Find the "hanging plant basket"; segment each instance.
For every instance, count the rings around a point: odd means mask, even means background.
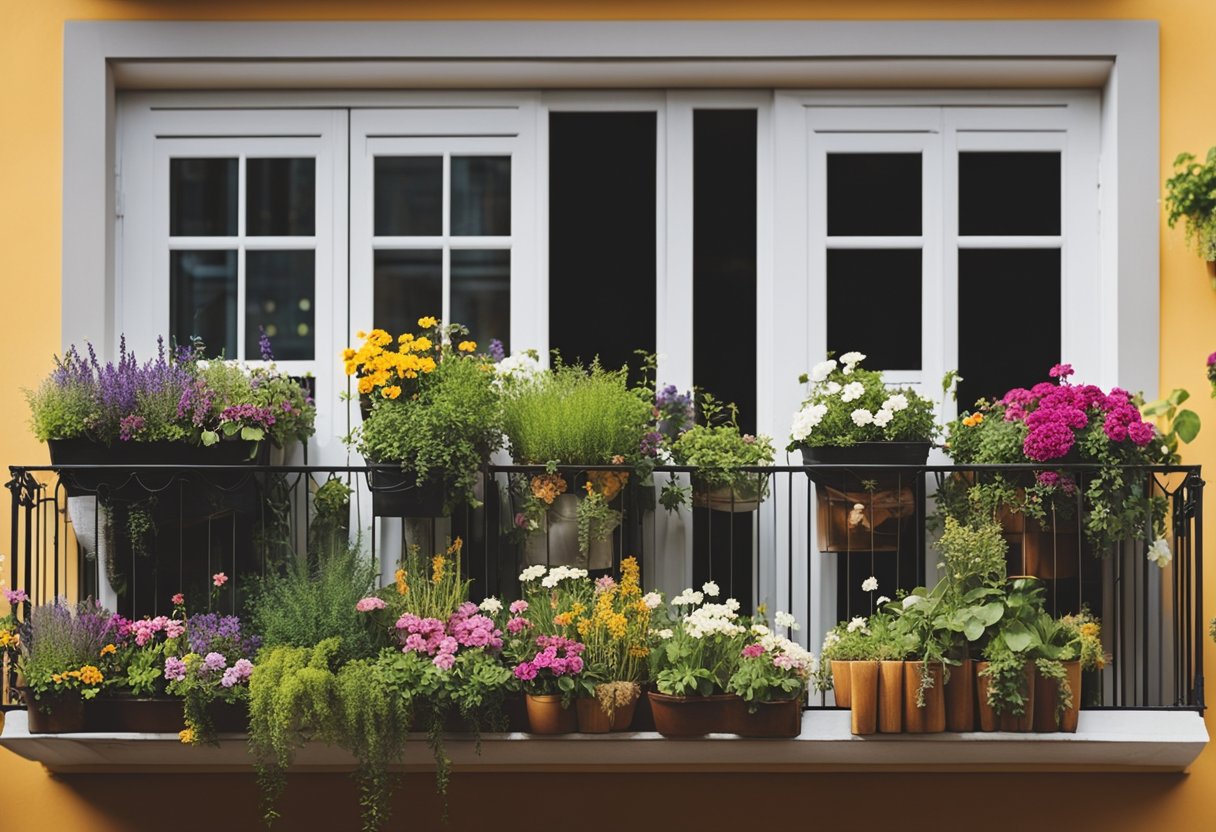
[[[738,474],[730,485],[713,487],[696,476],[691,477],[692,493],[692,503],[694,507],[729,513],[749,513],[758,509],[765,495],[766,474]]]
[[[445,507],[447,489],[444,480],[435,474],[419,485],[415,473],[393,465],[374,466],[368,473],[368,485],[372,493],[373,511],[374,516],[385,517],[424,518],[445,516],[449,513]]]
[[[111,445],[79,438],[75,439],[53,439],[47,441],[52,466],[67,465],[169,466],[181,469],[210,465],[249,467],[268,464],[271,443],[267,441],[224,440],[209,447],[181,442],[162,441],[150,442],[122,442]],[[183,471],[64,471],[59,476],[69,497],[98,495],[120,499],[136,500],[147,497],[149,492],[166,489]],[[190,486],[210,485],[221,491],[241,490],[246,481],[252,485],[252,476],[239,470],[218,472],[190,472]]]

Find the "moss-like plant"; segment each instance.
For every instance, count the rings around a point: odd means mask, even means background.
[[[334,689],[336,694],[339,744],[352,753],[358,761],[355,778],[359,788],[363,831],[370,832],[381,829],[389,817],[391,793],[399,780],[389,773],[389,766],[401,760],[411,722],[411,700],[409,694],[390,685],[373,660],[359,659],[342,666],[335,678]]]

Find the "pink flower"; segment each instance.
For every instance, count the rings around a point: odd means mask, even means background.
[[[355,605],[358,612],[369,612],[384,609],[387,603],[381,598],[374,596],[370,596],[359,600]]]
[[[213,575],[213,585],[218,589],[228,582],[228,577],[225,573],[221,572]]]
[[[1216,352],[1214,352],[1208,356],[1207,361],[1207,365],[1210,367],[1216,365]]]
[[[514,518],[514,523],[517,528],[523,529],[528,527],[529,523],[526,513],[521,512],[517,512]]]
[[[1049,372],[1049,376],[1063,380],[1066,379],[1074,373],[1073,367],[1069,364],[1055,364]]]
[[[778,653],[773,658],[773,662],[774,666],[780,669],[789,669],[794,668],[797,664],[795,659],[783,653]]]
[[[6,590],[3,591],[6,599],[11,606],[16,606],[21,603],[28,601],[28,596],[25,590]]]
[[[538,671],[536,666],[530,662],[524,662],[513,668],[513,674],[522,681],[529,681],[535,679]]]
[[[521,599],[512,602],[509,607],[510,612],[515,615],[520,615],[528,611],[529,606],[527,601]]]
[[[184,606],[185,602],[183,593],[179,592],[172,596],[171,603],[176,606]]]
[[[612,589],[616,586],[615,580],[609,575],[605,575],[595,580],[595,594],[600,594],[608,591]]]
[[[512,635],[517,635],[524,630],[531,626],[529,621],[521,617],[516,616],[510,619],[507,623],[507,632]]]
[[[757,658],[765,652],[764,647],[758,643],[753,643],[744,647],[741,654],[746,658]]]
[[[443,670],[450,670],[455,662],[455,657],[452,653],[442,652],[434,657],[433,664]]]
[[[186,677],[186,665],[179,657],[170,657],[165,660],[164,678],[169,681],[180,681]]]

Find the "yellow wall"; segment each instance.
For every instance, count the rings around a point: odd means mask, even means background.
[[[1216,4],[1209,0],[865,0],[751,0],[748,4],[723,0],[412,0],[298,0],[266,2],[247,0],[0,0],[0,213],[0,277],[8,300],[0,340],[0,410],[9,429],[0,434],[0,463],[43,461],[46,454],[21,427],[26,415],[19,388],[35,385],[59,343],[61,83],[63,21],[70,19],[470,19],[989,18],[1157,18],[1161,25],[1162,175],[1178,150],[1203,151],[1216,142],[1211,33],[1216,29]],[[991,830],[1020,829],[1045,820],[1073,830],[1207,830],[1216,828],[1216,750],[1209,750],[1186,775],[968,775],[844,775],[691,777],[457,776],[452,785],[452,829],[469,829],[476,820],[498,820],[503,828],[521,828],[525,820],[603,828],[628,821],[635,828],[690,829],[698,816],[704,829],[738,828],[798,817],[801,828],[827,822],[835,815],[853,819],[835,828],[951,828],[965,822]],[[40,768],[0,750],[0,829],[109,830],[255,828],[255,790],[250,777],[50,777]],[[1208,428],[1186,458],[1216,468],[1216,408],[1208,398],[1203,360],[1216,346],[1216,293],[1209,289],[1203,265],[1162,225],[1161,388],[1188,387]],[[289,788],[284,829],[352,829],[356,810],[353,788],[345,776],[297,778]],[[414,776],[397,802],[397,817],[422,812],[414,828],[434,828],[439,823],[427,776]],[[1209,569],[1204,589],[1208,610],[1216,610],[1216,569]],[[1216,649],[1207,644],[1206,665],[1216,669]],[[726,806],[709,815],[706,808],[715,795]]]

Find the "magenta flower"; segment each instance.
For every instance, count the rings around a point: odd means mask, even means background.
[[[225,585],[229,580],[225,573],[221,572],[213,575],[213,584],[217,589]]]
[[[1216,365],[1216,352],[1209,355],[1206,362],[1209,367]]]
[[[1049,372],[1049,376],[1063,380],[1074,374],[1074,371],[1072,365],[1063,363],[1054,365]]]
[[[507,632],[512,635],[517,635],[524,630],[531,626],[529,621],[521,617],[517,616],[510,619],[507,623]]]
[[[387,603],[381,598],[374,596],[370,596],[359,600],[356,604],[356,610],[363,613],[384,609]]]
[[[5,589],[3,593],[8,603],[14,607],[29,600],[25,590],[11,590]]]
[[[184,606],[185,602],[183,593],[179,593],[174,594],[171,598],[171,603],[176,606]]]
[[[530,662],[525,661],[516,666],[513,670],[513,674],[522,681],[530,681],[536,678],[538,671],[537,667]]]
[[[763,646],[758,643],[754,643],[748,645],[743,648],[742,653],[743,657],[748,658],[755,658],[761,656],[765,651]]]

